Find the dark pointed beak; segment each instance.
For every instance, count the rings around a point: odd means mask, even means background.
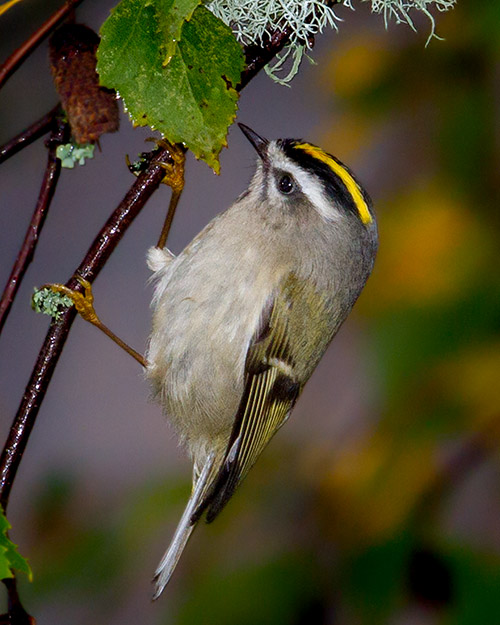
[[[247,126],[241,123],[237,123],[241,130],[256,150],[260,157],[265,161],[269,141],[261,137],[251,129]]]

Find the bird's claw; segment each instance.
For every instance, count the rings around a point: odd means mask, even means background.
[[[171,187],[174,192],[180,193],[184,186],[185,149],[181,144],[171,143],[163,139],[156,139],[151,137],[147,139],[156,143],[161,148],[168,151],[168,161],[159,161],[158,164],[166,170],[166,174],[162,181],[165,184]]]
[[[56,283],[44,285],[46,288],[50,288],[52,291],[66,295],[72,300],[77,311],[83,319],[95,325],[99,325],[100,321],[95,311],[93,304],[94,298],[91,285],[89,281],[80,276],[75,277],[84,288],[84,293],[71,289],[64,285]]]

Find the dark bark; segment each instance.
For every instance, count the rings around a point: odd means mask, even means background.
[[[55,190],[59,178],[61,167],[61,162],[56,156],[57,146],[64,143],[69,138],[69,126],[61,117],[53,117],[51,121],[53,128],[47,144],[48,150],[48,159],[37,203],[22,245],[0,300],[0,334],[2,330],[19,287],[25,273],[33,258],[38,240],[42,230]]]
[[[55,117],[63,111],[58,103],[53,109],[22,132],[14,137],[2,146],[0,148],[0,164],[51,130]]]
[[[10,76],[28,57],[47,36],[83,1],[81,0],[67,0],[64,5],[45,21],[16,51],[12,53],[0,67],[0,88]]]

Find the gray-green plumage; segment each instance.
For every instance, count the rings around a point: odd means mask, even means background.
[[[165,411],[193,459],[193,494],[173,541],[157,571],[156,598],[167,583],[197,520],[205,513],[209,522],[215,518],[279,427],[284,423],[307,380],[359,295],[371,271],[377,248],[377,230],[369,199],[349,171],[316,147],[290,140],[265,141],[246,127],[241,127],[261,156],[249,189],[230,208],[212,221],[177,258],[155,247],[150,251],[149,260],[156,281],[153,324],[147,358],[147,374]]]

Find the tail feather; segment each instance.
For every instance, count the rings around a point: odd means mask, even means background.
[[[211,454],[207,459],[199,476],[194,485],[192,493],[170,544],[159,564],[154,577],[155,588],[152,600],[156,600],[161,594],[168,583],[187,543],[196,525],[193,521],[193,514],[203,499],[211,482],[211,477],[213,477],[213,470],[215,454]]]

